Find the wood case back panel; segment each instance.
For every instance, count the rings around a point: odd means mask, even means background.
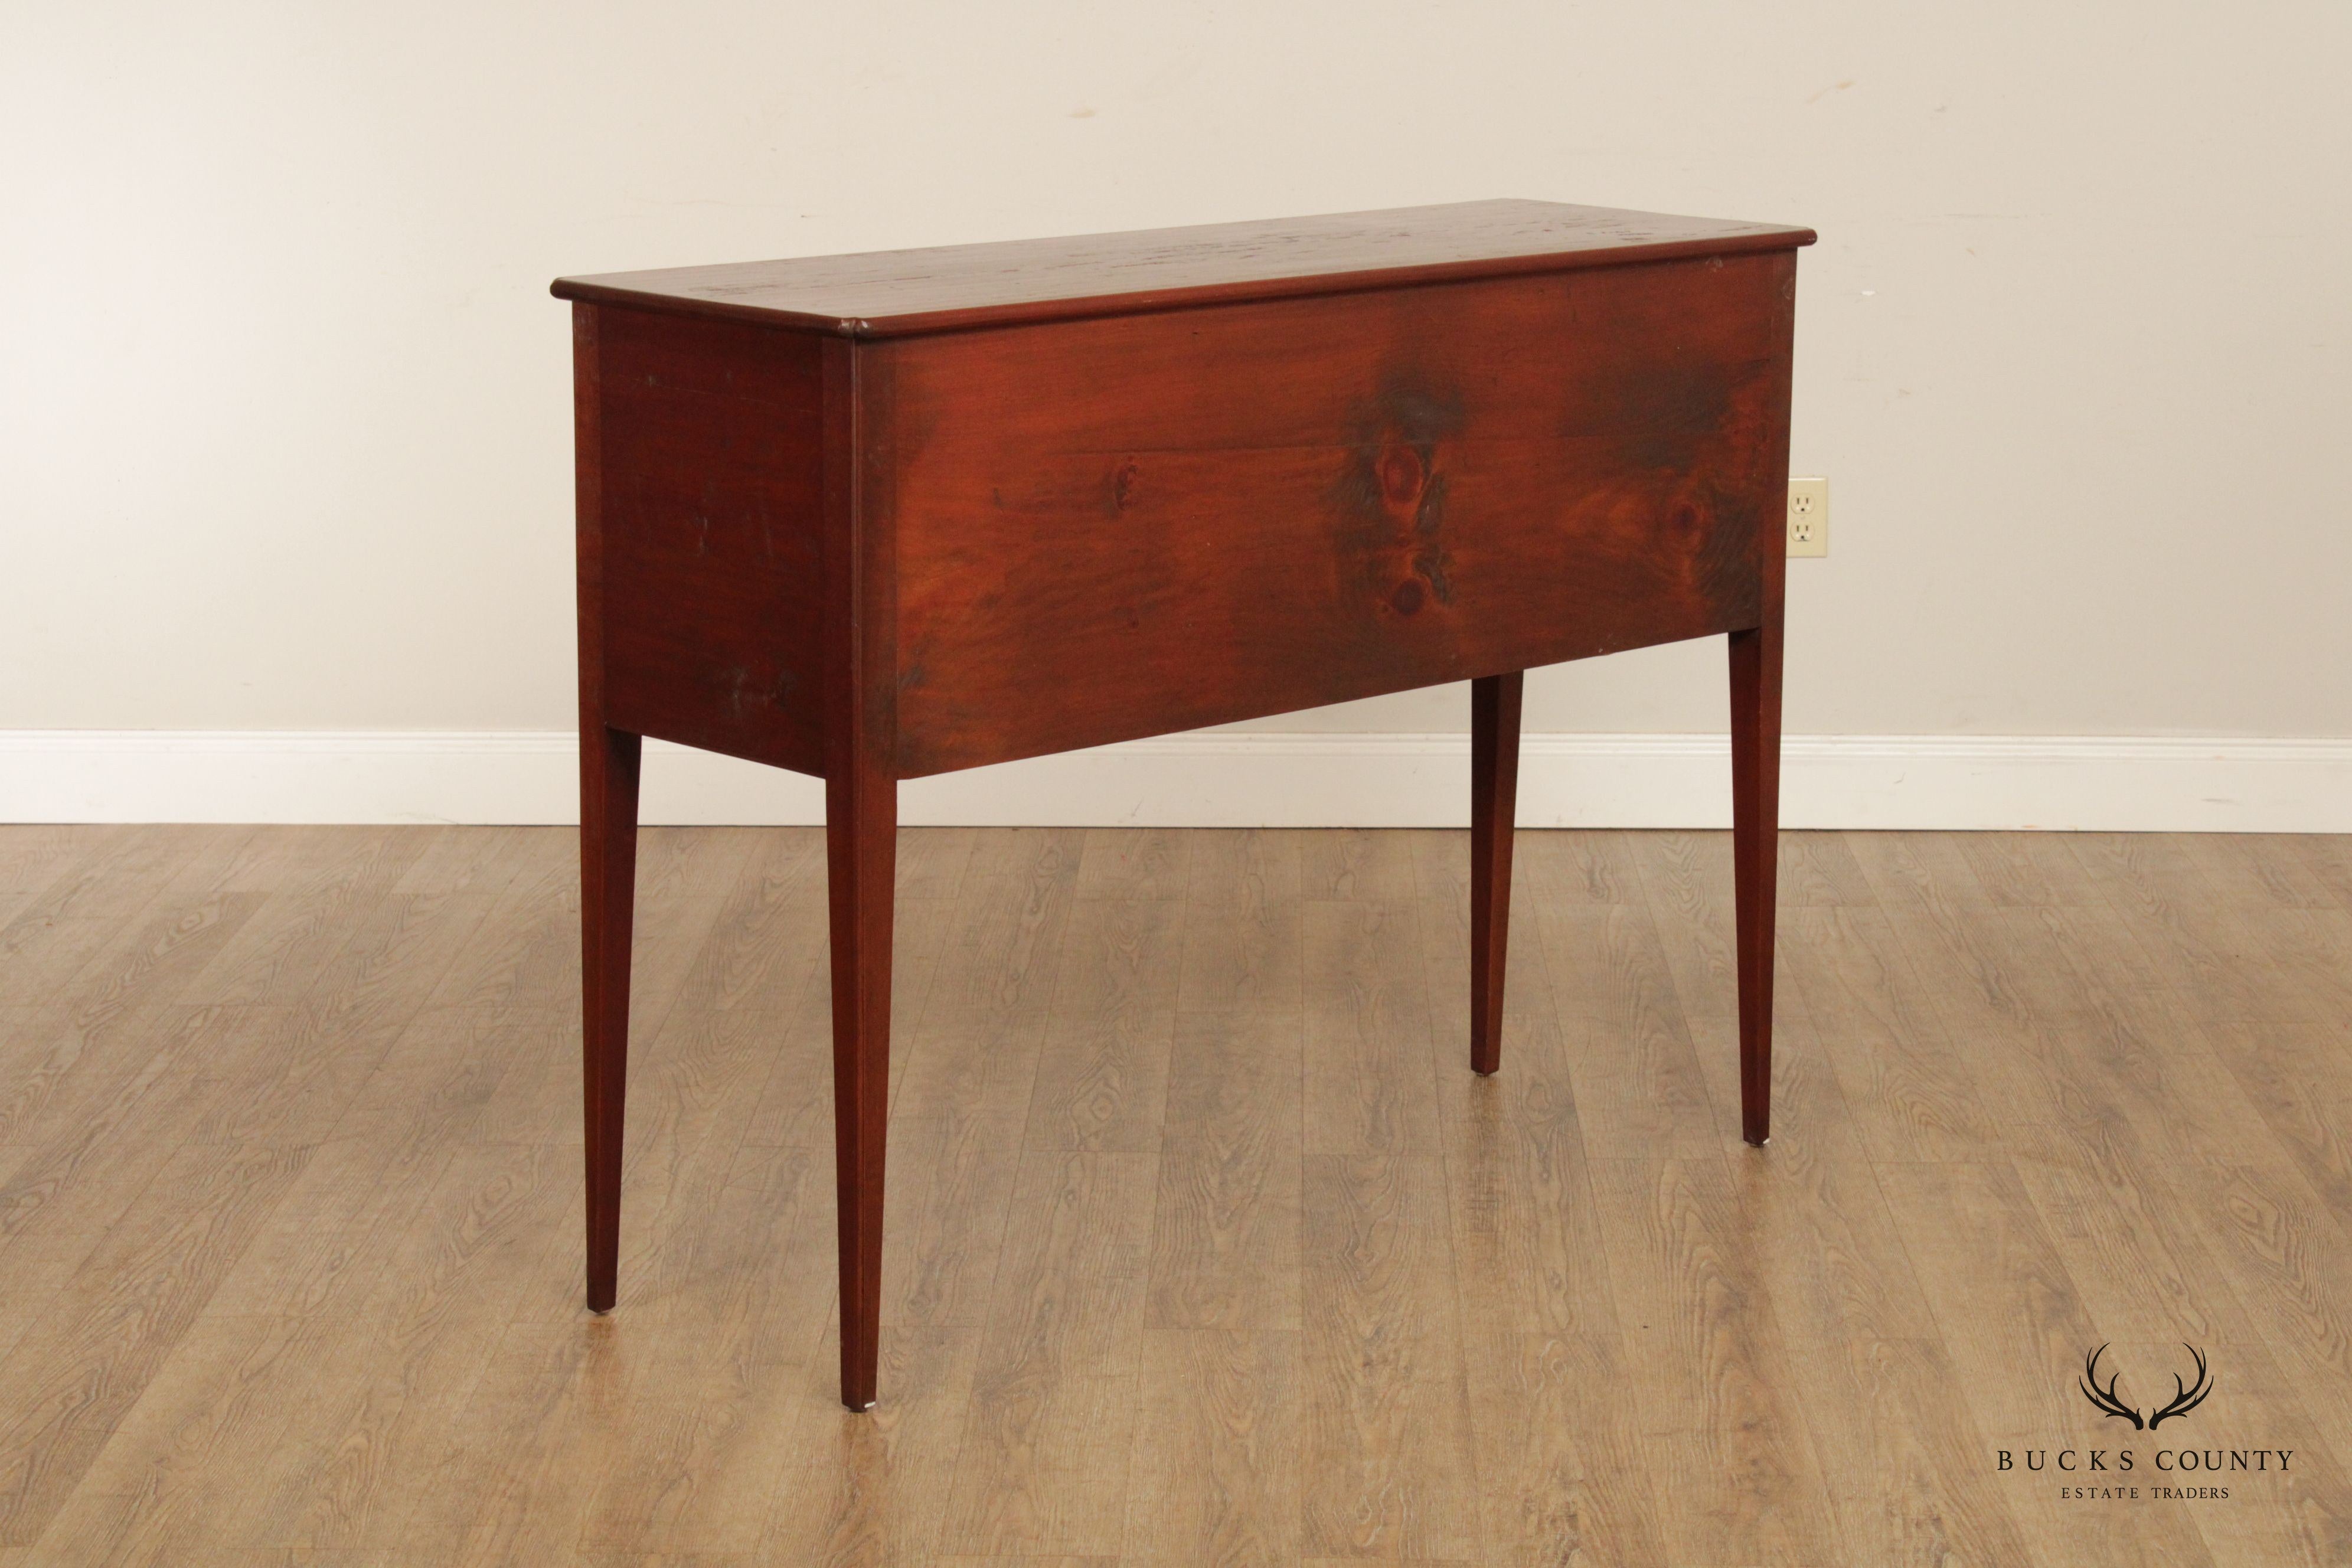
[[[820,338],[803,332],[601,306],[598,331],[606,707],[612,726],[809,773],[821,773],[823,397]]]
[[[872,507],[895,532],[898,769],[912,776],[1291,710],[1758,625],[1765,552],[1780,540],[1786,478],[1778,432],[1788,403],[1795,258],[1787,251],[941,335],[862,346],[876,360]]]

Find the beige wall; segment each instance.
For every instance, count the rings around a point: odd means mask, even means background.
[[[2352,408],[2352,120],[2341,100],[2352,11],[2326,0],[2263,6],[2077,5],[1186,4],[42,5],[10,0],[0,53],[0,728],[568,729],[571,721],[566,323],[544,285],[556,273],[1110,229],[1509,195],[1813,224],[1824,238],[1801,264],[1795,466],[1834,480],[1833,556],[1792,566],[1789,725],[1814,733],[2352,735],[2352,525],[2343,474]],[[1696,647],[1548,672],[1529,697],[1536,730],[1700,731],[1722,726],[1718,650]],[[1281,728],[1460,729],[1461,694],[1444,691],[1276,721]]]

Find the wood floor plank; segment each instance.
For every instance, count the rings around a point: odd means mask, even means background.
[[[142,827],[109,843],[108,854],[85,861],[46,889],[0,931],[0,993],[24,1007],[54,1002],[77,1014],[122,1006],[126,989],[142,985],[150,994],[209,959],[215,947],[266,901],[268,886],[293,863],[283,845],[250,827],[170,829]],[[273,873],[253,887],[238,872],[259,865]]]
[[[26,1545],[37,1540],[200,1312],[218,1281],[247,1245],[275,1202],[299,1174],[310,1152],[261,1147],[235,1151],[188,1144],[110,1228],[58,1297],[0,1364],[0,1384],[12,1392],[0,1415],[0,1545]]]
[[[272,892],[205,966],[184,984],[178,994],[183,1001],[201,1005],[257,1005],[305,993],[352,939],[356,928],[385,900],[426,846],[422,839],[396,829],[361,829],[336,842],[334,852],[306,866]]]
[[[236,872],[242,864],[300,863],[302,857],[288,844],[285,832],[272,832],[261,855],[249,858],[241,853],[261,837],[254,826],[169,826],[139,825],[124,826],[106,839],[101,851],[79,858],[66,873],[47,882],[29,914],[45,919],[128,922],[168,894],[256,890],[237,881]]]
[[[1174,1026],[1174,1004],[1182,959],[1181,901],[1177,896],[1118,898],[1088,889],[1081,877],[1079,914],[1067,926],[1046,1027],[1041,1038],[1024,1148],[1154,1153],[1160,1149]],[[1155,873],[1154,889],[1181,895],[1181,884],[1167,873]]]
[[[1515,836],[1514,895],[1524,895],[1533,906],[1551,907],[1562,904],[1633,904],[1645,902],[1635,854],[1636,843],[1647,835],[1623,832],[1520,831]],[[1462,842],[1457,837],[1439,850],[1449,860],[1461,860],[1465,879],[1468,867]],[[1424,892],[1429,889],[1433,855],[1423,854],[1417,868]]]
[[[1307,1556],[1367,1556],[1475,1560],[1483,1555],[1464,1341],[1455,1298],[1443,1160],[1382,1152],[1308,1155],[1306,1162],[1305,1338],[1307,1477],[1304,1540]]]
[[[1781,921],[1780,973],[1800,996],[1815,1039],[1832,1066],[1857,1134],[1874,1159],[1905,1162],[1994,1157],[2001,1147],[1998,1127],[1966,1053],[1938,1016],[1884,911],[1870,908],[1787,910]]]
[[[1613,1331],[1596,1333],[1514,1333],[1478,1340],[1468,1361],[1486,1562],[1501,1564],[1620,1565],[1623,1568],[1666,1568],[1671,1563],[1661,1521],[1674,1481],[1654,1473],[1631,1405],[1622,1394],[1628,1373]]]
[[[1810,1333],[1826,1344],[1861,1338],[1887,1341],[1934,1338],[1937,1331],[1928,1300],[1910,1265],[1902,1226],[1887,1206],[1872,1163],[1816,1054],[1791,1052],[1780,1065],[1782,1092],[1808,1133],[1803,1139],[1777,1140],[1766,1150],[1739,1149],[1727,1154],[1724,1167],[1738,1203],[1740,1227],[1758,1281],[1778,1323],[1789,1334]]]
[[[2261,1346],[2250,1345],[2231,1351],[2229,1396],[2234,1431],[2225,1442],[2224,1464],[2236,1463],[2243,1452],[2241,1434],[2258,1434],[2262,1447],[2290,1452],[2284,1473],[2231,1469],[2186,1478],[2229,1487],[2227,1505],[2196,1509],[2192,1516],[2216,1563],[2278,1564],[2314,1568],[2352,1561],[2352,1475],[2345,1468],[2342,1425],[2315,1419],[2302,1399],[2300,1384]],[[2200,1449],[2217,1436],[2207,1432],[2197,1438]]]
[[[34,1152],[16,1168],[0,1192],[0,1272],[61,1286],[100,1247],[106,1236],[173,1161],[192,1131],[217,1100],[221,1085],[206,1070],[218,1062],[267,1060],[268,1031],[249,1028],[240,1009],[165,1009],[113,1021],[112,1026],[145,1048],[126,1071],[84,1086],[88,1091],[56,1101],[48,1119],[27,1121]]]
[[[1538,936],[1588,1153],[1596,1159],[1650,1158],[1716,1152],[1724,1132],[1677,995],[1668,958],[1647,908],[1641,906],[1543,909],[1528,936]]]
[[[650,826],[639,829],[635,894],[640,908],[656,910],[674,902],[729,896],[754,866],[764,875],[823,856],[822,828],[684,827]],[[576,854],[575,846],[566,845],[562,851]]]
[[[622,1310],[595,1319],[580,1303],[576,834],[567,828],[0,828],[0,1568],[436,1568],[515,1563],[712,1568],[769,1564],[1423,1563],[2322,1564],[2352,1559],[2352,841],[2278,836],[1793,834],[1785,850],[1774,1144],[1738,1144],[1728,839],[1714,833],[1521,833],[1502,1072],[1467,1071],[1467,848],[1459,832],[909,830],[901,847],[882,1404],[856,1416],[836,1403],[830,1033],[822,837],[814,829],[648,829],[642,840]],[[2145,1492],[2156,1447],[2212,1449],[2229,1499],[2062,1498],[2052,1455],[2130,1437]],[[2167,1391],[2187,1341],[2210,1358],[2214,1398],[2153,1436],[2100,1417],[2075,1386],[2092,1348],[2135,1401]],[[2294,1449],[2290,1471],[2226,1469],[2254,1449]]]
[[[1998,907],[1961,849],[1963,835],[1942,833],[1853,832],[1843,836],[1883,908],[1897,904],[1922,904],[1933,910],[1973,910]]]
[[[1507,1070],[1484,1077],[1462,1069],[1466,1064],[1469,896],[1467,858],[1442,841],[1425,845],[1417,859],[1424,967],[1436,1031],[1436,1108],[1447,1179],[1449,1218],[1465,1331],[1474,1342],[1512,1332],[1610,1333],[1617,1327],[1591,1198],[1570,1055],[1565,1049],[1539,943],[1528,942],[1513,954],[1505,1005],[1503,1048]],[[1621,836],[1615,849],[1587,863],[1609,868],[1606,891],[1638,898],[1639,875]],[[1522,834],[1524,839],[1582,836]],[[1448,1035],[1458,1043],[1449,1062]]]
[[[902,828],[898,840],[896,896],[906,900],[940,900],[950,901],[960,896],[962,879],[984,830],[967,827]],[[822,830],[807,829],[814,851]]]
[[[2294,835],[2276,852],[2294,855],[2302,861],[2310,877],[2326,888],[2339,907],[2352,913],[2352,836],[2333,836]]]
[[[774,1065],[744,1136],[751,1142],[773,1146],[829,1145],[834,1122],[830,981],[821,936],[797,995],[786,1009],[766,1014],[761,1048],[771,1053]],[[933,900],[907,900],[898,907],[894,947],[891,1087],[896,1104],[912,1061],[925,1054],[929,994],[951,941],[961,933],[957,908]],[[951,1098],[940,1097],[950,1118],[966,1111],[985,1117],[986,1110],[959,1106]],[[920,1094],[899,1108],[903,1114],[919,1117],[926,1096]],[[939,1026],[951,1037],[959,1017],[947,1010]],[[703,994],[699,987],[688,986],[688,998]],[[1018,1114],[999,1109],[1000,1117]]]
[[[1404,830],[1340,829],[1305,834],[1298,838],[1301,897],[1310,901],[1360,902],[1411,899],[1416,895],[1415,835]]]
[[[880,1337],[880,1384],[896,1392],[865,1414],[844,1412],[831,1383],[838,1342],[829,1337],[803,1388],[796,1447],[767,1519],[759,1562],[812,1568],[895,1568],[932,1563],[946,1520],[967,1432],[982,1330],[885,1327]],[[1054,1562],[1057,1554],[1039,1552],[1038,1558]]]
[[[1852,848],[1848,837],[1843,833],[1783,831],[1779,837],[1778,899],[1783,907],[1868,907],[1877,902],[1876,895]]]
[[[1008,843],[980,846],[966,871],[953,931],[940,953],[923,1005],[903,1040],[902,1067],[894,1063],[893,1115],[933,1121],[962,1115],[1026,1117],[1073,902],[1082,838],[1067,829],[1008,834]]]
[[[36,893],[79,869],[82,861],[101,852],[109,842],[122,837],[128,830],[120,825],[0,824],[0,891]]]
[[[888,1324],[947,1328],[984,1326],[1010,1219],[1015,1182],[1023,1160],[1023,1120],[966,1117],[930,1121],[897,1120],[890,1129],[889,1221],[884,1242],[882,1320]]]
[[[775,1031],[763,1016],[739,1011],[710,1013],[681,1008],[672,1014],[634,1072],[624,1157],[624,1205],[620,1259],[620,1302],[634,1312],[666,1310],[667,1300],[689,1276],[703,1223],[727,1188],[744,1136],[776,1061],[765,1046]]]
[[[1125,902],[1181,900],[1187,881],[1188,834],[1170,828],[1087,829],[1084,837],[1076,895],[1082,901],[1110,900]]]
[[[423,847],[390,891],[394,898],[446,898],[463,895],[494,900],[533,858],[554,852],[558,838],[577,843],[576,832],[561,828],[503,826],[484,827],[445,826],[404,829],[418,837]]]
[[[2184,837],[2180,841],[2186,854],[2210,885],[2233,907],[2250,910],[2297,910],[2342,911],[2331,870],[2330,839],[2313,835],[2214,834]]]
[[[534,858],[499,895],[478,941],[471,943],[433,992],[428,1005],[441,1006],[559,1008],[576,1004],[578,985],[578,875],[576,862],[567,857]]]
[[[660,1312],[646,1314],[652,1346],[640,1360],[659,1388],[677,1397],[737,1398],[772,1367],[805,1368],[814,1355],[833,1304],[834,1286],[827,1271],[807,1264],[822,1257],[834,1233],[835,1216],[829,1150],[739,1145],[707,1224],[694,1227],[693,1248]]]
[[[580,1542],[584,1552],[653,1554],[749,1554],[759,1543],[773,1500],[790,1473],[795,1434],[803,1417],[797,1369],[775,1368],[723,1395],[704,1392],[676,1394],[640,1384],[607,1435],[609,1457],[583,1516]]]
[[[1182,969],[1176,1005],[1182,1012],[1263,1009],[1295,1014],[1304,1006],[1300,834],[1295,832],[1251,829],[1193,832],[1182,921]]]
[[[707,1010],[789,1014],[824,967],[826,949],[826,872],[821,844],[796,831],[738,851],[731,881],[712,871],[666,904],[647,904],[638,917],[639,942],[664,930],[675,931],[683,963],[672,994]],[[637,990],[644,981],[633,980],[632,1027],[640,1027]]]
[[[353,1315],[328,1320],[336,1329],[286,1401],[292,1416],[264,1453],[218,1481],[239,1497],[234,1545],[312,1549],[398,1546],[414,1500],[413,1482],[437,1459],[505,1328],[548,1230],[563,1211],[576,1170],[562,1152],[536,1146],[482,1144],[460,1150],[437,1177],[386,1268],[386,1286]]]
[[[61,1561],[162,1565],[184,1562],[209,1549],[231,1531],[220,1479],[267,1449],[287,1419],[286,1394],[328,1336],[316,1322],[249,1315],[205,1317],[197,1322],[120,1422],[88,1472],[41,1537],[41,1544]]]
[[[1016,1179],[1007,1245],[974,1373],[969,1415],[939,1546],[952,1552],[982,1554],[1011,1549],[1115,1557],[1122,1551],[1124,1508],[1136,1418],[1155,1156],[1116,1153],[1034,1152],[1025,1154]]]
[[[615,1321],[559,1322],[510,1326],[498,1341],[434,1456],[401,1477],[400,1496],[387,1498],[387,1512],[399,1511],[401,1549],[473,1568],[496,1564],[571,1561],[578,1549],[591,1492],[587,1480],[604,1475],[618,1418],[625,1408],[634,1371]]]
[[[1880,1183],[1905,1230],[1913,1262],[1936,1304],[1940,1334],[1982,1443],[2022,1458],[2027,1453],[2120,1439],[2120,1427],[2105,1433],[2085,1409],[2075,1382],[2088,1353],[2113,1335],[2091,1317],[2079,1287],[2018,1178],[2005,1163],[1882,1165]],[[2068,1513],[2050,1485],[2011,1483],[2001,1492],[2030,1541],[2071,1542],[2074,1560],[2090,1563],[2205,1563],[2212,1561],[2191,1520],[2178,1511],[2152,1510],[2100,1515],[2108,1529],[2078,1534],[2079,1515]],[[1985,1311],[1975,1303],[2000,1302],[2000,1310]]]
[[[1408,897],[1309,901],[1303,915],[1307,999],[1305,1019],[1306,1148],[1310,1154],[1378,1152],[1432,1156],[1438,1152],[1432,1023],[1420,950],[1419,900]]]
[[[367,1041],[395,1035],[425,1009],[431,994],[482,930],[493,907],[494,895],[488,892],[395,894],[382,900],[352,931],[350,941],[327,963],[299,999],[323,1028],[348,1041]]]
[[[1750,1285],[1760,1272],[1756,1243],[1741,1221],[1742,1208],[1722,1160],[1711,1151],[1694,1159],[1595,1160],[1594,1181],[1628,1366],[1640,1369],[1631,1381],[1644,1455],[1654,1474],[1675,1479],[1675,1502],[1662,1521],[1670,1559],[1677,1563],[1813,1563],[1848,1559],[1834,1531],[1811,1429],[1794,1390],[1777,1373],[1788,1358],[1773,1313]]]
[[[1295,1331],[1300,1328],[1304,1038],[1302,1019],[1277,1012],[1185,1014],[1179,1016],[1165,1138],[1158,1163],[1147,1321],[1154,1328]]]
[[[180,1005],[203,1005],[203,974],[236,947],[268,907],[268,894],[207,892],[184,899],[161,897],[130,926],[130,941],[80,970],[52,994],[52,1003],[87,1023],[166,997]],[[328,939],[338,942],[348,932],[335,932]]]
[[[1824,1339],[1802,1328],[1789,1332],[1790,1374],[1810,1394],[1806,1405],[1840,1537],[1854,1563],[1937,1568],[1946,1564],[2072,1561],[2059,1550],[2030,1549],[1987,1444],[1967,1408],[1965,1392],[1938,1340]]]
[[[2144,947],[2156,973],[2200,1023],[2254,1021],[2270,1017],[2279,1002],[2275,981],[2259,944],[2240,919],[2241,912],[2226,905],[2180,843],[2164,836],[2076,835],[2071,845],[2105,900]]]
[[[1181,1329],[1148,1331],[1144,1335],[1135,1445],[1128,1487],[1124,1562],[1165,1564],[1288,1563],[1298,1556],[1301,1527],[1302,1345],[1297,1331]]]
[[[2095,884],[2084,875],[2064,834],[2036,832],[1982,832],[1943,836],[1949,847],[1969,866],[1991,905],[2008,908],[2063,908],[2100,902]]]
[[[2352,1250],[2306,1184],[2272,1170],[2248,1164],[2210,1187],[2210,1223],[2203,1228],[2212,1254],[2258,1334],[2297,1383],[2305,1406],[2337,1426],[2352,1418]]]

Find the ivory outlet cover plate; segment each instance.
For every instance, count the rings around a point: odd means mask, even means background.
[[[1822,557],[1828,554],[1829,487],[1826,478],[1793,478],[1789,481],[1787,515],[1788,524],[1787,554],[1790,557]]]

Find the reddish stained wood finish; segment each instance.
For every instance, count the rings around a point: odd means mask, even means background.
[[[557,279],[557,296],[877,338],[1512,276],[1682,258],[1790,250],[1816,237],[1803,227],[1510,199],[1123,233],[687,268]]]
[[[814,774],[824,771],[819,632],[824,616],[818,528],[824,462],[820,340],[809,334],[624,310],[593,310],[599,322],[606,561],[603,605],[606,692],[611,721],[623,728]]]
[[[1760,613],[1754,626],[1737,628],[1728,638],[1734,821],[1736,966],[1738,970],[1743,1138],[1759,1148],[1769,1141],[1778,831],[1786,557],[1783,511],[1771,520],[1769,546],[1759,550]],[[1785,416],[1770,426],[1766,459],[1780,473],[1787,470],[1789,431]],[[1769,395],[1776,407],[1788,408],[1790,363],[1784,355],[1776,371],[1778,384]]]
[[[1781,682],[1781,627],[1777,616],[1764,626],[1734,633],[1729,640],[1734,796],[1735,937],[1738,976],[1743,1138],[1760,1147],[1769,1140],[1770,1041],[1775,951],[1778,801]]]
[[[638,737],[650,734],[824,775],[827,789],[845,1403],[863,1410],[876,1396],[897,780],[1460,679],[1474,679],[1473,1067],[1498,1067],[1521,670],[1533,666],[1675,638],[1731,633],[1744,1130],[1767,1134],[1785,470],[1795,250],[1810,231],[1516,202],[1148,235],[558,282],[575,305],[579,458],[583,913],[590,1306],[608,1310],[614,1291]]]
[[[583,1021],[583,1134],[586,1198],[587,1304],[595,1312],[610,1311],[615,1300],[641,738],[608,726],[604,585],[606,560],[601,439],[601,342],[595,312],[577,308],[575,314],[575,442],[582,795],[582,909]]]
[[[1516,793],[1524,677],[1519,671],[1475,679],[1472,685],[1471,977],[1470,1002],[1473,1069],[1484,1075],[1498,1071],[1514,841]]]
[[[864,388],[856,348],[835,339],[823,343],[825,436],[823,471],[824,735],[841,1316],[842,1398],[850,1410],[868,1409],[875,1400],[877,1368],[891,978],[897,784],[890,760],[895,691],[890,662],[892,559],[887,536],[866,527],[872,478],[861,458]]]
[[[898,449],[893,524],[898,546],[899,772],[908,777],[1322,705],[1733,629],[1759,619],[1762,542],[1784,514],[1786,473],[1772,467],[1792,314],[1792,252],[954,334],[877,346],[897,385],[887,420]]]

